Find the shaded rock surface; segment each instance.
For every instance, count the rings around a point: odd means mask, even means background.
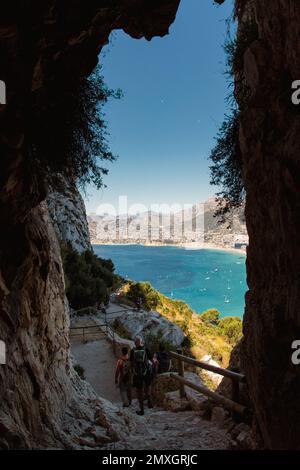
[[[243,156],[244,177],[247,194],[246,203],[246,217],[249,240],[247,263],[247,278],[249,290],[246,296],[246,309],[244,319],[244,337],[241,347],[241,366],[247,376],[250,398],[254,406],[255,417],[266,447],[272,449],[299,449],[300,417],[300,368],[291,362],[291,346],[294,339],[299,339],[300,329],[300,257],[299,242],[300,220],[300,165],[300,129],[299,110],[291,102],[292,82],[300,77],[299,45],[300,3],[295,0],[280,1],[250,0],[237,3],[239,16],[239,33],[246,24],[256,23],[258,27],[257,38],[249,44],[244,52],[241,75],[237,77],[236,94],[242,110],[241,116],[240,143]],[[241,77],[243,85],[240,89]]]
[[[97,435],[105,436],[104,441],[108,442],[122,434],[123,421],[119,419],[111,405],[97,397],[95,393],[87,383],[81,381],[73,369],[69,353],[69,333],[68,306],[64,294],[64,287],[59,245],[48,212],[47,205],[43,203],[31,213],[30,236],[24,256],[22,273],[6,291],[6,296],[2,304],[2,319],[7,320],[2,325],[1,333],[7,345],[7,364],[0,367],[0,387],[1,395],[0,418],[0,448],[29,448],[54,447],[67,448],[78,447],[86,428],[97,424]],[[15,310],[11,311],[9,307],[14,300]]]

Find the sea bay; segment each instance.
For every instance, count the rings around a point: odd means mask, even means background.
[[[230,315],[243,317],[244,308],[244,298],[247,287],[246,280],[245,255],[237,252],[207,249],[196,249],[190,250],[182,247],[166,246],[120,245],[94,245],[93,249],[99,257],[112,259],[116,268],[116,272],[126,278],[138,281],[149,281],[153,287],[169,297],[185,301],[199,314],[210,308],[217,308],[220,312],[222,317]]]

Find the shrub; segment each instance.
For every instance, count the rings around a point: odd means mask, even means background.
[[[242,336],[242,320],[238,317],[225,317],[220,320],[218,326],[222,334],[224,334],[232,344],[235,344]]]
[[[159,349],[160,344],[163,344],[166,350],[169,351],[176,351],[176,347],[169,341],[165,339],[163,339],[163,334],[161,333],[156,334],[158,335],[148,334],[145,338],[145,344],[147,348],[148,348],[152,355],[160,350]]]
[[[128,288],[126,295],[129,300],[135,302],[140,298],[142,303],[142,308],[148,311],[153,310],[158,306],[160,302],[160,298],[158,292],[152,287],[150,283],[146,282],[130,282]]]
[[[254,20],[250,20],[247,22],[243,22],[242,26],[238,29],[238,34],[232,39],[230,32],[224,46],[226,57],[226,74],[228,78],[230,92],[227,100],[230,105],[230,110],[226,116],[218,132],[216,139],[216,143],[209,157],[212,162],[210,169],[211,173],[211,184],[223,188],[217,194],[219,204],[215,215],[220,218],[221,223],[225,221],[225,216],[233,209],[241,207],[245,198],[245,191],[243,173],[243,164],[241,151],[239,142],[240,114],[246,105],[249,97],[249,88],[246,83],[244,77],[244,60],[245,52],[258,37],[258,26]],[[236,101],[237,94],[239,101],[239,109]]]
[[[29,149],[29,154],[39,173],[44,180],[48,180],[53,188],[57,185],[56,174],[64,174],[83,186],[92,183],[99,189],[103,184],[103,176],[109,171],[103,166],[103,162],[112,162],[117,158],[109,149],[107,125],[103,111],[103,107],[110,98],[119,98],[123,95],[120,90],[112,90],[106,87],[99,65],[88,78],[83,78],[79,80],[71,75],[67,75],[64,79],[57,82],[48,81],[43,91],[47,96],[51,106],[41,106],[41,98],[39,89],[32,94],[32,101],[28,110],[27,131]]]
[[[71,307],[78,310],[90,306],[98,306],[103,302],[108,302],[110,290],[113,289],[118,281],[118,277],[114,273],[114,267],[111,260],[104,260],[98,257],[90,250],[80,253],[74,250],[70,244],[62,244],[61,250],[65,277],[66,289],[66,295]]]
[[[208,323],[213,325],[216,326],[218,325],[220,317],[220,312],[216,309],[209,309],[201,314],[200,317],[200,318],[204,323]]]
[[[244,200],[245,193],[242,172],[242,156],[239,143],[240,111],[234,109],[231,114],[226,117],[219,130],[216,140],[216,144],[211,153],[210,158],[212,165],[210,166],[211,178],[211,184],[223,188],[217,193],[218,203],[218,208],[215,215],[221,217],[221,221],[225,220],[224,216],[233,209],[241,206]]]

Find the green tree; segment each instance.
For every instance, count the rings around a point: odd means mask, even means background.
[[[128,291],[126,295],[129,300],[135,302],[139,299],[141,299],[143,308],[148,311],[153,310],[159,305],[160,301],[159,295],[157,291],[153,288],[149,282],[130,282]]]
[[[245,191],[243,175],[243,163],[241,151],[239,143],[239,136],[241,112],[247,104],[249,94],[249,90],[244,79],[244,60],[245,52],[258,37],[258,27],[255,21],[250,20],[243,22],[233,40],[229,30],[228,37],[225,43],[224,48],[226,56],[226,69],[225,74],[228,79],[230,92],[227,98],[228,103],[230,107],[218,132],[216,139],[216,143],[209,157],[212,162],[210,167],[211,177],[211,184],[222,188],[217,194],[218,202],[218,207],[215,215],[219,218],[220,222],[225,222],[225,216],[233,209],[241,207],[245,198]],[[236,5],[236,15],[238,15],[241,8],[239,1]],[[238,95],[239,107],[236,101],[236,95]]]
[[[204,323],[208,323],[213,325],[216,326],[219,324],[220,314],[220,313],[217,309],[211,308],[213,309],[209,309],[201,314],[200,317],[200,318]]]
[[[77,79],[69,76],[56,83],[50,81],[44,85],[43,93],[47,94],[48,102],[52,104],[46,107],[40,106],[43,98],[38,90],[32,94],[32,101],[29,106],[27,123],[28,150],[37,171],[45,181],[51,184],[52,188],[56,188],[60,181],[55,175],[62,174],[77,182],[81,187],[92,182],[98,189],[103,185],[103,176],[109,171],[103,166],[103,162],[115,161],[116,157],[111,151],[108,142],[108,131],[102,106],[111,98],[119,98],[123,95],[120,90],[113,90],[108,88],[105,83],[99,65],[88,78]]]
[[[235,344],[242,336],[242,321],[239,317],[235,317],[229,316],[221,319],[218,326],[222,334],[226,336],[230,342],[230,343]]]
[[[242,156],[239,144],[240,113],[237,109],[233,109],[231,114],[226,117],[218,133],[216,140],[216,144],[211,153],[210,158],[213,164],[210,166],[211,176],[210,184],[223,188],[217,194],[219,204],[216,215],[219,216],[221,221],[225,221],[225,215],[233,209],[241,206],[244,200],[245,193],[242,172]]]
[[[69,244],[62,244],[62,255],[65,278],[66,286],[66,294],[72,308],[79,309],[86,307],[99,305],[102,302],[108,302],[110,290],[115,286],[119,279],[114,273],[114,267],[111,260],[104,260],[98,257],[90,250],[80,253],[76,252]]]

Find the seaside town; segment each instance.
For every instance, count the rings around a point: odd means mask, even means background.
[[[95,245],[100,244],[130,244],[187,246],[196,248],[203,247],[212,248],[235,249],[245,251],[248,244],[248,236],[243,214],[243,207],[231,213],[222,224],[215,215],[216,209],[216,200],[212,198],[203,204],[194,205],[190,209],[172,213],[161,213],[150,211],[129,215],[113,216],[106,213],[98,215],[90,214],[88,219],[91,243]]]

